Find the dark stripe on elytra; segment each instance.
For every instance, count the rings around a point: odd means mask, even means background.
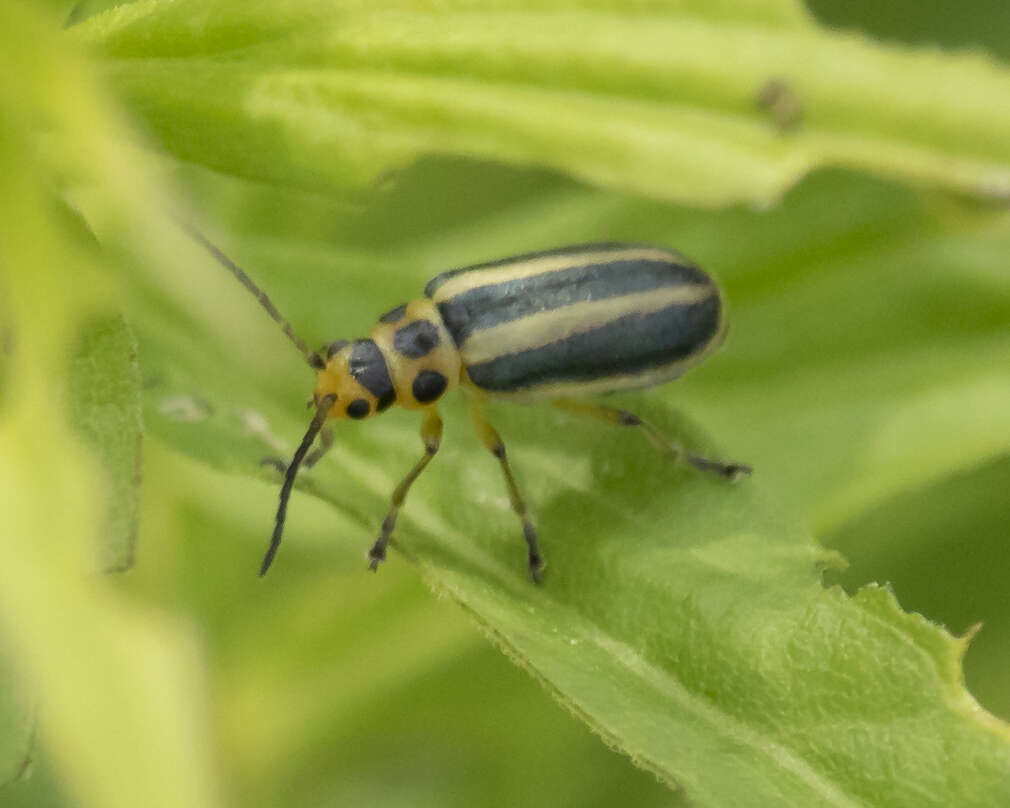
[[[678,286],[712,284],[707,275],[698,268],[664,261],[613,261],[548,272],[528,277],[471,289],[438,304],[439,311],[457,346],[463,347],[469,335],[494,326],[519,320],[532,314],[552,310],[579,303]]]
[[[415,376],[412,386],[412,392],[416,400],[421,403],[429,403],[437,399],[445,390],[447,386],[447,378],[439,372],[431,370],[422,370]]]
[[[429,353],[440,344],[440,340],[438,328],[428,320],[420,319],[400,328],[395,332],[393,345],[395,350],[402,355],[414,359],[421,358]]]
[[[719,328],[719,298],[715,295],[701,302],[689,304],[675,304],[645,315],[636,314],[623,316],[590,331],[576,334],[541,347],[509,355],[467,367],[469,378],[476,386],[489,391],[503,392],[516,391],[559,381],[585,381],[641,372],[681,360],[700,350],[716,336]]]
[[[356,340],[352,347],[349,364],[350,371],[355,380],[377,398],[381,400],[393,391],[393,387],[385,360],[380,350],[373,340]]]
[[[379,317],[379,322],[386,323],[395,323],[402,319],[405,314],[407,303],[398,306],[388,311]]]
[[[574,255],[593,253],[604,251],[618,251],[630,249],[658,249],[651,245],[630,243],[605,242],[599,243],[582,244],[531,252],[482,263],[462,267],[446,271],[431,279],[425,286],[424,293],[427,297],[432,297],[439,287],[453,277],[474,271],[501,267],[512,264],[519,264],[535,259],[555,256]]]

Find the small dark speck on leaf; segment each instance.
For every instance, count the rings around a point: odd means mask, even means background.
[[[759,109],[767,110],[771,115],[773,121],[781,133],[794,131],[802,121],[803,115],[803,105],[792,86],[785,80],[778,77],[767,80],[758,93],[756,103]]]

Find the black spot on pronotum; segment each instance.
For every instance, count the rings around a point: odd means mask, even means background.
[[[416,400],[421,403],[430,403],[440,397],[447,387],[447,380],[445,376],[437,371],[423,370],[416,375],[412,385],[412,391]]]
[[[420,358],[426,355],[439,345],[440,341],[438,329],[434,324],[427,320],[420,319],[410,323],[398,329],[394,336],[394,349],[402,355],[412,359]]]
[[[356,381],[378,399],[382,400],[393,391],[393,387],[385,360],[380,350],[373,340],[357,340],[352,347],[349,365],[350,372]]]
[[[388,393],[379,399],[376,406],[376,411],[381,412],[385,410],[395,402],[396,398],[396,393],[394,389],[391,389]]]
[[[402,319],[405,314],[406,304],[401,304],[380,316],[379,322],[386,323],[395,323]]]
[[[360,398],[354,400],[347,405],[346,410],[348,416],[354,419],[358,419],[366,417],[370,411],[370,403],[365,399]]]

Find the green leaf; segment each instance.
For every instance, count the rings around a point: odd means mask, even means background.
[[[120,316],[97,319],[86,325],[75,347],[68,378],[72,408],[72,423],[94,452],[101,458],[105,495],[105,515],[99,532],[97,549],[98,567],[104,571],[124,570],[132,566],[139,515],[141,460],[140,374],[137,362],[135,340]]]
[[[363,571],[363,549],[355,540],[357,525],[325,504],[296,493],[291,515],[298,542],[284,558],[283,574],[260,580],[255,573],[276,504],[275,485],[213,471],[200,461],[178,457],[152,438],[146,460],[151,476],[159,481],[157,494],[145,498],[145,522],[158,528],[145,534],[143,561],[129,576],[163,608],[190,612],[201,625],[211,667],[213,699],[207,707],[218,731],[215,755],[227,763],[230,804],[319,806],[380,804],[394,808],[435,805],[456,808],[485,804],[489,793],[503,804],[547,808],[560,805],[608,805],[624,799],[639,807],[678,804],[665,786],[601,742],[549,698],[540,686],[486,642],[471,620],[450,600],[433,598],[411,565],[393,562],[376,577]]]
[[[398,547],[417,562],[430,586],[464,604],[496,642],[605,739],[684,792],[691,804],[986,805],[1007,799],[1008,732],[962,688],[960,662],[965,645],[918,616],[904,614],[887,590],[869,589],[852,598],[820,586],[818,568],[832,560],[762,487],[790,461],[788,436],[802,410],[785,406],[792,385],[816,370],[817,345],[797,350],[829,313],[859,312],[861,298],[824,294],[805,312],[788,297],[806,278],[857,291],[902,251],[906,231],[923,239],[920,258],[957,218],[933,221],[912,195],[831,174],[771,214],[732,212],[703,228],[699,214],[531,180],[529,198],[473,222],[460,210],[460,225],[380,247],[378,220],[403,210],[396,189],[338,226],[365,234],[356,246],[284,235],[325,220],[326,202],[249,194],[208,181],[197,185],[211,198],[217,193],[256,234],[225,239],[223,247],[249,269],[311,344],[364,333],[377,314],[417,292],[437,269],[540,245],[561,223],[575,241],[595,227],[596,238],[648,238],[670,243],[697,225],[691,255],[711,254],[726,273],[733,314],[732,339],[721,355],[677,385],[618,400],[697,449],[758,464],[754,479],[735,487],[671,465],[642,439],[538,409],[496,406],[492,411],[537,521],[550,566],[546,585],[536,589],[525,580],[523,543],[496,464],[469,433],[461,401],[445,405],[446,433],[439,456],[412,491],[397,528]],[[168,443],[220,468],[252,473],[265,454],[289,455],[308,421],[301,406],[311,383],[301,360],[242,288],[194,249],[181,254],[176,278],[198,299],[215,300],[232,336],[219,339],[190,318],[176,324],[138,307],[137,335],[157,374],[146,387],[150,428]],[[397,410],[378,420],[341,426],[335,450],[298,485],[333,504],[349,523],[333,532],[362,554],[376,534],[393,486],[421,452],[415,417]],[[717,431],[719,452],[695,423],[730,419],[706,408],[738,383],[755,391],[725,407],[746,408],[768,377],[785,389],[764,390],[784,407],[775,418],[763,412],[765,453],[755,458],[736,442],[750,424]],[[924,318],[920,327],[905,317],[907,346],[921,343],[939,296],[925,293],[905,301],[882,283],[884,304],[868,313],[863,351],[893,350],[892,307],[902,306]],[[285,543],[267,581],[286,588],[304,574],[295,500]],[[430,193],[460,186],[455,165],[421,168]],[[986,298],[994,308],[977,322],[971,338],[1002,333],[1005,313],[998,298]],[[783,332],[780,306],[799,314],[795,344],[776,354]],[[867,218],[880,211],[872,233],[846,212],[861,193]],[[247,561],[251,577],[271,527],[269,514]],[[861,261],[825,262],[825,251],[847,254],[858,245]],[[418,212],[396,220],[408,234],[420,229]],[[977,359],[979,369],[997,368],[999,360],[990,350]],[[937,475],[956,466],[956,458],[938,453]],[[841,228],[841,235],[815,250],[819,235]],[[678,414],[670,402],[687,399],[690,416]],[[803,458],[814,458],[824,445],[800,448]],[[776,244],[788,260],[768,263]],[[986,266],[991,256],[983,245],[975,259]],[[948,289],[942,278],[931,273],[933,288]],[[401,192],[409,198],[413,181],[408,173]],[[996,434],[986,452],[1006,441]]]
[[[4,5],[5,24],[0,31],[0,217],[6,229],[0,243],[0,274],[5,320],[16,337],[4,370],[4,396],[0,419],[0,489],[5,493],[0,526],[0,638],[4,667],[13,671],[15,681],[37,692],[39,739],[59,771],[61,788],[81,805],[114,808],[129,806],[213,806],[217,800],[202,707],[202,668],[192,633],[179,621],[151,612],[142,599],[128,597],[109,576],[93,576],[95,538],[103,528],[102,464],[71,426],[71,375],[87,403],[73,414],[88,434],[97,435],[125,413],[105,411],[110,402],[136,396],[136,387],[122,382],[132,372],[124,332],[91,332],[75,363],[71,359],[81,328],[112,308],[112,283],[52,195],[62,184],[103,175],[103,209],[141,229],[145,211],[159,207],[143,171],[136,171],[135,155],[97,92],[89,68],[61,39],[51,20],[15,1]],[[0,727],[5,769],[24,734],[23,722],[4,705]],[[84,357],[100,360],[103,368],[93,368],[93,380],[118,385],[114,390],[86,391]],[[127,451],[135,450],[136,408]],[[117,345],[98,348],[107,336]]]
[[[135,342],[121,317],[109,317],[90,322],[77,342],[70,362],[69,383],[73,427],[100,458],[106,487],[103,524],[95,538],[97,565],[102,571],[125,570],[132,564],[139,514],[140,434],[140,394]],[[0,657],[0,786],[20,777],[28,769],[35,732],[35,700],[13,665]]]
[[[4,788],[21,777],[29,765],[35,725],[35,711],[33,701],[18,673],[6,660],[0,657],[0,795]]]
[[[1010,95],[1010,70],[979,54],[957,55],[884,46],[859,37],[818,29],[794,3],[723,4],[643,3],[632,7],[606,2],[531,4],[402,2],[378,10],[373,3],[221,3],[210,16],[199,2],[139,2],[88,19],[74,33],[106,57],[106,76],[163,149],[179,158],[240,176],[322,189],[361,187],[425,154],[459,154],[562,171],[588,181],[668,199],[712,206],[740,200],[767,204],[814,167],[840,165],[985,196],[1010,196],[1010,107],[992,101]],[[779,90],[771,113],[758,104],[772,86]]]
[[[378,313],[419,291],[429,276],[452,265],[585,238],[649,239],[679,246],[726,281],[734,332],[723,354],[674,387],[620,399],[693,448],[756,463],[758,476],[736,488],[670,465],[641,440],[533,409],[494,408],[552,565],[541,589],[523,581],[523,547],[495,463],[467,432],[461,403],[448,403],[445,448],[410,496],[396,538],[433,587],[464,604],[494,639],[597,732],[698,805],[999,805],[1009,797],[1010,733],[963,690],[960,661],[967,643],[902,610],[887,589],[823,589],[819,571],[835,558],[810,539],[802,513],[828,527],[1005,450],[1006,386],[998,372],[1006,346],[1005,213],[921,197],[838,173],[821,175],[772,213],[699,214],[581,188],[557,177],[429,161],[357,213],[292,189],[358,186],[423,154],[462,154],[565,171],[585,180],[704,205],[738,199],[768,203],[810,166],[839,163],[997,196],[1006,191],[1005,70],[982,59],[884,48],[856,38],[819,32],[792,3],[748,5],[570,3],[506,10],[498,3],[435,5],[217,4],[139,2],[93,18],[76,33],[104,52],[106,77],[175,156],[283,186],[257,189],[180,171],[191,196],[229,224],[224,242],[312,342],[364,333]],[[164,206],[147,170],[95,97],[84,65],[66,59],[40,26],[12,25],[1,50],[13,67],[0,73],[4,125],[2,217],[13,226],[0,263],[24,337],[5,372],[0,485],[14,493],[0,541],[0,632],[18,671],[40,682],[42,739],[73,796],[96,805],[214,804],[214,760],[204,723],[211,711],[190,633],[148,612],[148,599],[190,580],[172,554],[188,526],[177,504],[153,490],[148,530],[164,547],[136,588],[80,579],[79,550],[100,524],[97,472],[61,417],[67,349],[101,292],[93,262],[77,253],[39,200],[45,189],[70,186],[110,255],[133,254],[121,278],[142,358],[146,420],[161,439],[209,464],[278,482],[257,463],[264,454],[288,454],[304,429],[309,378],[281,336],[233,280],[149,213]],[[285,794],[284,771],[300,777],[336,756],[325,714],[350,709],[334,691],[379,700],[394,674],[456,650],[457,628],[414,609],[382,609],[404,568],[396,552],[377,583],[356,557],[373,539],[393,485],[420,453],[414,417],[400,412],[341,431],[338,448],[299,485],[334,505],[337,550],[306,539],[296,496],[283,554],[267,582],[254,579],[261,546],[231,575],[243,588],[201,588],[219,607],[263,599],[232,631],[228,674],[214,679],[227,700],[223,762],[241,795]],[[371,780],[438,802],[453,780],[424,781],[426,757],[407,748],[373,764]],[[206,491],[213,515],[224,505],[269,529],[276,487],[240,495]],[[754,106],[762,87],[782,77],[805,109],[798,129]],[[276,757],[280,737],[307,766],[255,766]],[[281,693],[287,673],[312,672],[316,661],[335,678],[305,676]],[[356,578],[354,587],[320,572],[328,562]],[[352,650],[327,659],[330,629]],[[967,407],[974,417],[965,432],[945,431]],[[327,804],[324,781],[306,799]]]
[[[963,14],[950,14],[950,7],[939,4],[924,4],[915,0],[893,0],[885,5],[872,0],[808,0],[807,5],[816,17],[829,26],[839,28],[855,28],[882,40],[915,43],[930,43],[953,49],[982,48],[1004,60],[1010,57],[1010,44],[1005,34],[1010,27],[1010,8],[1000,0],[972,0],[970,7],[962,6]]]
[[[957,632],[974,634],[965,662],[966,679],[971,689],[987,707],[1002,716],[1010,715],[1010,695],[1005,677],[1010,661],[1010,604],[1005,595],[1005,573],[1008,557],[1007,526],[1010,522],[1010,502],[1005,494],[1010,488],[1010,456],[1004,456],[979,467],[950,477],[923,490],[907,492],[867,511],[827,537],[831,545],[844,552],[851,561],[850,568],[831,577],[852,591],[872,579],[886,581],[901,594],[905,607],[928,615]],[[937,586],[937,574],[942,569],[943,586]]]

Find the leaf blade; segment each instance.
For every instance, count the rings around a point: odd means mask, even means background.
[[[564,171],[582,179],[659,198],[712,206],[739,201],[768,204],[814,167],[840,165],[998,199],[1010,195],[1010,148],[1001,133],[1010,131],[1010,113],[987,99],[1010,95],[1010,70],[982,56],[885,47],[851,35],[820,31],[811,24],[774,26],[743,20],[737,24],[669,11],[646,17],[567,7],[560,11],[377,12],[354,7],[328,16],[314,7],[277,20],[271,36],[233,42],[237,49],[217,58],[228,32],[197,25],[175,35],[213,43],[193,58],[119,58],[117,16],[104,14],[83,25],[81,36],[108,50],[108,75],[166,150],[186,159],[241,176],[328,190],[363,186],[425,154],[463,154]],[[784,81],[803,109],[803,123],[783,134],[756,103],[764,85],[772,79]],[[159,31],[159,8],[148,7],[132,36]],[[190,128],[198,119],[203,127],[215,121],[223,137],[194,139]]]
[[[132,566],[139,521],[142,428],[141,422],[140,372],[136,354],[136,343],[122,317],[107,316],[88,322],[78,337],[70,363],[68,381],[73,426],[100,459],[105,483],[105,517],[97,538],[96,557],[98,568],[104,571],[123,571]]]

